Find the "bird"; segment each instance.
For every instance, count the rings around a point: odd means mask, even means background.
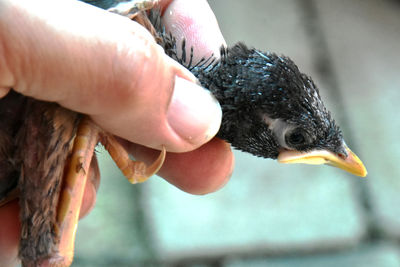
[[[344,170],[358,176],[364,177],[368,174],[365,166],[355,153],[346,145],[342,132],[323,102],[318,88],[313,81],[311,77],[301,72],[298,67],[289,57],[271,52],[265,52],[252,48],[240,41],[229,48],[222,46],[218,57],[212,55],[193,64],[193,48],[190,48],[190,54],[187,62],[186,43],[183,39],[180,46],[174,36],[167,32],[161,21],[161,11],[157,8],[153,8],[157,1],[136,1],[115,2],[108,10],[135,19],[140,11],[140,6],[146,6],[151,8],[149,13],[144,12],[140,13],[139,20],[154,36],[159,45],[164,48],[165,53],[191,71],[198,79],[201,85],[211,91],[218,101],[222,109],[222,121],[220,129],[216,136],[226,141],[237,149],[259,157],[275,159],[282,163],[327,164]],[[95,0],[84,0],[91,4],[98,4]]]
[[[342,132],[323,102],[318,88],[313,81],[311,77],[301,72],[298,67],[289,57],[271,52],[263,52],[239,42],[230,47],[221,46],[219,58],[212,55],[193,64],[193,48],[191,48],[188,63],[187,62],[185,39],[179,47],[176,38],[167,33],[160,21],[160,10],[154,9],[150,11],[149,19],[154,29],[149,30],[156,33],[156,39],[167,54],[190,70],[198,79],[201,85],[211,91],[220,104],[222,111],[222,124],[216,136],[226,141],[237,149],[259,157],[275,159],[282,163],[327,164],[344,170],[358,176],[364,177],[368,174],[365,166],[355,153],[346,145]]]
[[[152,33],[157,41],[164,49],[166,54],[190,70],[197,78],[202,86],[210,90],[220,104],[223,113],[220,130],[216,135],[237,149],[259,157],[274,159],[283,163],[330,164],[362,177],[368,174],[362,162],[346,145],[342,132],[323,102],[317,87],[310,77],[302,73],[294,62],[288,57],[271,52],[263,52],[240,42],[230,47],[221,47],[219,57],[211,56],[194,63],[192,47],[187,63],[185,40],[178,46],[178,41],[170,34],[166,32],[161,22],[159,9],[153,7],[150,0],[125,2],[117,1],[86,0],[103,8],[111,2],[115,4],[108,11],[122,14],[140,22]],[[64,169],[69,169],[77,173],[86,172],[81,161],[73,165],[73,147],[81,135],[80,130],[92,129],[95,142],[101,141],[112,155],[119,142],[114,142],[113,138],[93,124],[81,114],[70,111],[54,103],[47,103],[23,96],[12,91],[0,101],[0,203],[16,193],[20,195],[22,232],[20,254],[24,266],[34,266],[43,259],[56,258],[58,250],[64,251],[59,246],[61,237],[57,218],[64,215],[70,207],[64,203],[73,195],[67,195],[60,185],[69,183],[63,180]],[[149,167],[143,169],[145,173],[140,182],[144,181],[160,168],[165,155],[164,149],[158,159]],[[129,164],[122,160],[128,157],[125,153],[123,157],[116,156],[118,165],[125,174],[129,174],[129,168],[123,167]],[[73,242],[74,237],[68,234],[68,242]],[[143,8],[152,8],[149,13],[143,12]],[[70,251],[63,252],[67,254],[74,254]],[[67,245],[69,250],[74,246]]]

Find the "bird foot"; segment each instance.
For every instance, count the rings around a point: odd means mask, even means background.
[[[130,183],[134,184],[143,182],[153,175],[156,174],[163,164],[166,155],[166,151],[164,146],[163,146],[159,156],[152,164],[148,166],[143,162],[131,160],[128,154],[123,146],[117,141],[115,137],[109,134],[105,133],[101,133],[100,141],[108,152],[118,167]]]
[[[120,15],[125,16],[131,19],[134,19],[137,14],[141,11],[144,11],[152,9],[158,2],[158,0],[130,0],[132,1],[127,1],[118,3],[117,5],[113,7],[108,9],[109,12],[115,13]]]

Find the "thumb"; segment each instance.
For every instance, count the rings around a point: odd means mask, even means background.
[[[210,93],[196,84],[196,79],[189,71],[164,54],[163,49],[156,44],[152,36],[140,25],[120,16],[112,14],[78,1],[62,0],[58,1],[46,0],[32,1],[28,0],[14,1],[1,0],[0,34],[0,62],[0,87],[3,95],[9,87],[25,95],[46,101],[54,101],[69,109],[90,115],[102,128],[129,141],[158,149],[164,144],[169,151],[178,152],[188,151],[198,147],[212,138],[219,129],[221,118],[221,110],[218,103]]]

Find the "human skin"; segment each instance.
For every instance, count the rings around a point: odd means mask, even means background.
[[[234,159],[230,147],[226,142],[213,137],[218,130],[221,117],[219,105],[209,92],[199,87],[194,76],[184,68],[166,56],[143,27],[118,15],[112,14],[77,1],[27,0],[0,0],[0,97],[4,96],[11,88],[20,93],[40,100],[56,102],[69,109],[89,115],[102,128],[119,137],[124,146],[139,160],[150,161],[163,144],[169,152],[159,175],[182,190],[194,194],[205,194],[217,190],[227,182],[232,171]],[[165,27],[179,40],[185,37],[188,47],[193,46],[195,59],[218,53],[220,46],[225,44],[214,16],[206,1],[200,0],[192,1],[175,0],[161,2]],[[14,201],[0,208],[0,266],[10,266],[16,259],[19,236],[18,203]],[[92,167],[86,187],[81,216],[86,215],[94,205],[99,178],[97,168]]]

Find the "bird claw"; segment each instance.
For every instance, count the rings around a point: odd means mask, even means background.
[[[166,151],[164,146],[162,146],[162,150],[159,156],[152,164],[148,166],[144,162],[136,161],[130,159],[129,155],[123,146],[116,140],[114,136],[106,133],[100,133],[100,141],[108,152],[118,167],[130,183],[134,184],[143,182],[153,175],[158,172],[162,165],[165,159]]]
[[[117,5],[113,7],[108,9],[108,11],[114,13],[127,17],[131,19],[134,19],[137,14],[141,11],[144,11],[149,10],[155,6],[158,2],[158,0],[130,0],[132,1],[118,3]]]
[[[133,175],[129,177],[127,177],[128,181],[132,183],[132,184],[141,183],[146,181],[152,176],[157,173],[162,166],[165,159],[166,154],[166,150],[164,146],[163,146],[159,156],[158,157],[150,166],[148,166],[143,162],[138,162],[132,161],[132,171]]]

